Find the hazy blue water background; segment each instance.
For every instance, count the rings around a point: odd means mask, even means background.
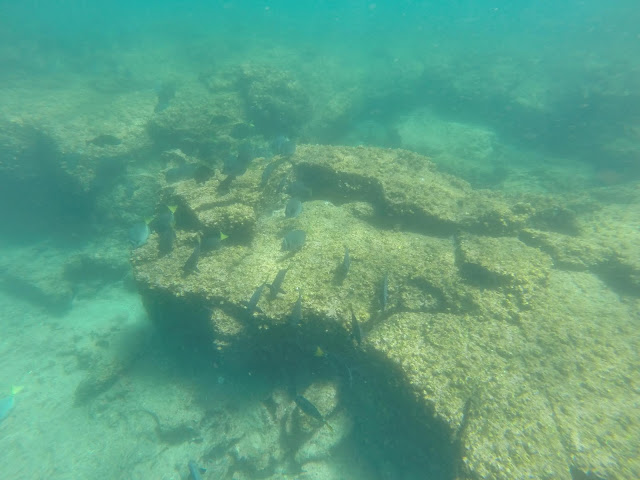
[[[610,4],[594,1],[511,1],[391,2],[319,1],[133,2],[0,2],[0,80],[4,93],[3,117],[13,120],[41,118],[101,117],[102,105],[92,112],[90,99],[78,113],[68,106],[73,86],[100,85],[100,93],[117,98],[123,91],[155,91],[167,79],[190,77],[248,62],[270,64],[299,74],[306,88],[318,88],[324,98],[348,96],[351,88],[359,94],[349,113],[329,127],[296,131],[298,143],[359,144],[413,149],[430,156],[444,169],[478,186],[513,192],[560,192],[636,182],[640,174],[640,6],[632,0]],[[106,269],[94,274],[73,293],[73,309],[61,318],[49,304],[32,305],[33,291],[16,284],[3,289],[1,338],[0,391],[7,392],[12,384],[26,384],[23,404],[30,404],[24,435],[0,456],[13,478],[20,478],[23,463],[36,478],[87,478],[99,471],[106,478],[127,478],[127,471],[135,471],[135,478],[145,478],[135,465],[152,463],[157,453],[152,441],[135,439],[136,426],[121,427],[102,437],[121,412],[103,413],[107,402],[92,410],[93,426],[84,423],[86,413],[68,405],[83,372],[76,369],[97,332],[119,326],[123,350],[133,340],[152,352],[135,377],[143,384],[151,383],[144,373],[163,361],[161,346],[147,347],[147,319],[129,278]],[[111,254],[113,258],[128,256],[122,243],[130,220],[146,216],[145,207],[113,205],[113,218],[103,204],[76,205],[65,184],[35,185],[29,193],[3,184],[2,200],[11,207],[0,231],[3,269],[35,263],[23,268],[54,276],[75,255]],[[185,392],[171,385],[199,375],[198,359],[188,358],[183,365],[163,364],[160,390],[157,408],[179,409]],[[237,385],[223,373],[201,381],[208,393],[222,403],[261,394],[265,385]],[[462,129],[471,153],[463,162],[448,154],[457,124],[473,125],[476,130]],[[338,461],[354,465],[355,478],[381,466],[369,458],[352,459],[348,451]],[[449,464],[431,471],[432,478],[449,478]],[[434,124],[428,141],[422,144],[420,128]],[[83,152],[62,149],[67,162]],[[433,140],[446,129],[450,140],[441,144]],[[187,478],[177,467],[164,478]],[[56,89],[67,91],[58,112]],[[5,442],[12,442],[16,431],[4,431]],[[64,465],[75,452],[77,466]],[[12,416],[0,428],[13,429]],[[116,242],[105,252],[104,239]],[[128,188],[119,176],[117,188]],[[230,385],[231,393],[224,393],[221,385]],[[117,79],[105,88],[103,79]],[[79,337],[81,346],[69,347]]]
[[[185,73],[249,58],[285,65],[292,70],[306,68],[299,63],[304,57],[325,56],[344,65],[344,80],[348,82],[352,71],[365,70],[397,80],[417,62],[431,64],[432,73],[406,91],[400,88],[380,100],[376,81],[354,85],[365,91],[370,88],[371,105],[361,105],[354,113],[354,121],[376,109],[377,121],[388,122],[395,116],[422,105],[435,109],[439,115],[460,121],[470,121],[493,128],[504,140],[548,153],[573,156],[597,166],[608,161],[614,169],[631,169],[636,176],[638,167],[623,155],[603,160],[601,144],[612,140],[638,113],[640,103],[636,92],[638,51],[637,6],[632,2],[618,2],[613,6],[578,1],[525,3],[503,2],[376,2],[214,2],[210,6],[195,2],[159,2],[154,5],[82,2],[2,4],[2,41],[16,49],[4,60],[3,73],[17,81],[32,80],[53,81],[56,75],[72,73],[98,76],[120,71],[152,86],[171,73]],[[540,106],[515,102],[511,91],[524,81],[521,75],[530,75],[530,83],[539,83]],[[457,75],[461,82],[495,83],[494,97],[487,98],[488,89],[478,88],[478,97],[460,98],[460,92],[449,84]],[[299,56],[286,61],[272,50],[278,45]],[[306,139],[332,143],[343,139],[328,136]]]

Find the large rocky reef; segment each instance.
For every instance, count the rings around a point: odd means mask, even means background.
[[[637,280],[640,266],[627,250],[640,234],[608,214],[606,233],[598,233],[602,211],[582,215],[548,207],[548,201],[516,201],[472,188],[463,181],[441,173],[425,158],[407,151],[303,145],[260,185],[267,160],[260,159],[229,187],[220,173],[200,185],[191,179],[164,188],[165,204],[176,204],[177,241],[171,254],[159,254],[157,235],[132,255],[135,276],[153,319],[165,328],[184,334],[195,332],[222,359],[245,361],[257,351],[268,353],[260,359],[279,365],[278,355],[294,350],[302,358],[312,357],[317,347],[374,377],[393,394],[409,403],[417,421],[451,447],[458,478],[575,478],[580,472],[602,478],[634,478],[640,471],[636,458],[638,417],[633,408],[638,380],[638,338],[633,326],[638,310]],[[298,218],[284,218],[285,186],[296,179],[306,182],[313,192]],[[182,270],[199,236],[221,231],[229,236],[218,250],[201,255],[197,272],[187,274]],[[282,268],[289,268],[281,294],[270,299],[266,289],[258,304],[260,311],[248,315],[245,304],[260,285],[270,282]],[[295,228],[308,234],[304,248],[294,253],[281,251],[283,234]],[[351,308],[363,327],[364,337],[361,346],[354,345]],[[335,275],[348,246],[352,264],[344,280]],[[571,218],[572,228],[560,234],[553,217],[560,213]],[[299,293],[302,299],[302,319],[297,326],[289,321]],[[388,304],[382,300],[382,283],[387,276]]]

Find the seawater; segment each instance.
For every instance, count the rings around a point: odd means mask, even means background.
[[[0,200],[4,206],[0,242],[0,398],[20,386],[13,409],[0,425],[0,470],[3,478],[187,478],[192,460],[206,479],[401,479],[505,478],[637,478],[640,420],[632,405],[639,378],[637,364],[640,273],[640,82],[640,8],[632,1],[507,2],[503,1],[228,1],[72,2],[0,2]],[[282,268],[289,268],[281,291],[258,301],[247,320],[241,303]],[[241,263],[263,247],[261,226],[288,220],[271,239],[271,253],[247,267]],[[198,212],[250,203],[241,219],[203,221]],[[248,334],[221,338],[200,326],[229,324],[249,321]],[[286,232],[308,229],[300,249],[278,252]],[[334,176],[311,164],[323,156],[345,155]],[[452,189],[433,198],[422,194],[435,186],[425,167]],[[291,197],[305,203],[299,216],[285,220],[284,207]],[[237,256],[233,268],[211,271],[213,256]],[[304,395],[319,411],[317,419],[295,406],[296,395]],[[364,170],[359,162],[385,154],[393,163]],[[128,239],[130,228],[150,224],[148,239]],[[179,280],[161,296],[154,289],[175,271]],[[180,298],[220,302],[185,310]],[[208,184],[216,200],[193,207]],[[182,269],[183,252],[194,252],[196,268]],[[386,194],[401,181],[407,202]],[[347,247],[350,254],[348,272],[336,272]],[[302,319],[288,321],[297,299]],[[318,225],[337,229],[329,238],[319,234]],[[403,158],[420,159],[407,174]],[[545,473],[539,457],[550,459]]]

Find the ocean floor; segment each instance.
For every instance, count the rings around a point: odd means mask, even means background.
[[[119,332],[122,338],[129,337],[132,331],[148,331],[149,327],[143,307],[137,295],[117,284],[102,289],[95,297],[75,300],[70,311],[62,316],[52,315],[40,307],[5,293],[0,293],[0,316],[4,319],[0,326],[0,367],[3,391],[8,392],[13,384],[25,387],[16,397],[14,409],[0,426],[2,433],[0,437],[3,475],[9,478],[119,478],[130,465],[125,459],[141,447],[134,431],[125,434],[121,429],[105,428],[104,420],[97,418],[89,419],[86,409],[74,406],[74,391],[86,373],[84,368],[94,354],[94,350],[108,347],[99,345],[100,338]]]
[[[126,278],[75,297],[66,313],[52,313],[41,305],[0,290],[0,389],[3,397],[14,386],[20,386],[13,409],[0,425],[0,459],[4,478],[46,478],[51,480],[76,478],[189,479],[188,461],[195,458],[207,471],[202,478],[221,478],[229,473],[231,463],[242,463],[271,469],[269,478],[331,479],[336,478],[372,478],[371,466],[357,452],[358,446],[348,441],[327,461],[311,463],[313,468],[295,472],[278,471],[271,466],[272,458],[281,447],[265,406],[265,398],[283,398],[287,395],[276,385],[262,378],[226,371],[197,351],[185,351],[157,335],[146,314],[141,300]],[[70,252],[48,249],[49,269],[54,271],[67,260]],[[96,371],[108,372],[103,389],[94,378]],[[7,248],[1,255],[6,259],[8,253],[20,259],[19,249]],[[240,475],[232,478],[251,478]]]

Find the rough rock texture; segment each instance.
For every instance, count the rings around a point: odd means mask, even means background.
[[[176,204],[177,242],[172,253],[159,255],[156,234],[132,256],[135,274],[153,320],[176,331],[196,331],[223,354],[244,341],[268,350],[294,331],[298,342],[324,345],[330,353],[352,349],[350,305],[365,331],[362,353],[364,361],[399,392],[405,392],[431,425],[445,425],[442,442],[456,445],[459,478],[525,479],[536,478],[572,479],[571,469],[605,478],[637,478],[640,474],[637,455],[640,421],[637,404],[639,338],[633,324],[638,319],[638,267],[630,253],[640,239],[640,233],[612,212],[621,212],[625,206],[575,216],[574,235],[545,229],[546,202],[511,203],[497,195],[471,189],[464,181],[439,173],[427,159],[405,151],[311,146],[301,146],[291,160],[276,169],[263,189],[260,184],[265,161],[260,161],[229,185],[220,174],[201,185],[189,180],[165,188],[165,200]],[[306,182],[314,193],[297,219],[285,219],[282,210],[286,199],[277,187],[296,178]],[[198,272],[185,276],[182,267],[193,250],[194,238],[212,231],[222,231],[229,235],[220,249],[201,255]],[[248,315],[245,304],[260,285],[271,282],[281,268],[289,268],[281,294],[269,300],[266,288],[257,305],[262,310]],[[307,233],[305,246],[295,254],[281,251],[282,236],[295,228]],[[309,453],[332,443],[326,432],[316,431],[317,439],[298,452],[300,463],[317,457]],[[347,277],[339,282],[336,272],[348,245],[352,263]],[[302,294],[302,318],[298,326],[288,324],[299,290]],[[388,277],[388,305],[382,304],[382,278]],[[335,408],[315,399],[328,412]]]

